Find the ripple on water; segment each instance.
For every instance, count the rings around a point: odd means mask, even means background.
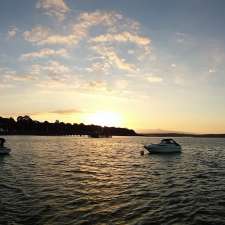
[[[13,136],[7,137],[9,145],[13,150],[11,156],[0,158],[0,225],[37,225],[114,224],[127,224],[131,225],[142,224],[197,224],[225,224],[225,153],[224,149],[225,143],[223,139],[178,138],[183,147],[183,153],[178,155],[148,155],[140,156],[139,152],[143,149],[143,145],[152,142],[158,142],[158,138],[148,138],[138,137],[130,138],[94,139],[67,137],[33,137]]]

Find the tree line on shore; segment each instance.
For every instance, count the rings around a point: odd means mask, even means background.
[[[57,120],[53,123],[47,121],[41,122],[36,120],[32,120],[29,116],[25,115],[26,116],[18,116],[16,120],[13,118],[6,118],[0,117],[0,135],[89,135],[94,137],[98,135],[105,136],[135,136],[136,132],[132,129],[113,127],[104,127],[96,125],[86,125],[82,123],[78,124],[73,122],[73,124],[69,123],[60,122]]]

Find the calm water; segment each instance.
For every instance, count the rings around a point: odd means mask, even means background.
[[[183,145],[183,153],[172,155],[150,155],[146,152],[144,156],[139,155],[143,145],[152,142],[157,142],[158,138],[130,138],[94,139],[67,137],[7,137],[8,145],[13,150],[11,156],[0,157],[0,225],[18,225],[55,225],[96,224],[212,224],[225,224],[225,139],[179,138],[175,139]]]

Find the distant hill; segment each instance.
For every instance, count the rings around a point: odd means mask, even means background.
[[[67,123],[56,121],[55,123],[51,123],[47,121],[41,122],[34,120],[32,120],[29,116],[26,115],[17,117],[17,121],[13,118],[6,118],[0,117],[0,135],[83,135],[107,137],[112,136],[135,136],[137,135],[135,131],[131,129],[114,127],[104,127],[96,125],[86,125],[82,123],[78,124],[76,123],[70,124],[72,123]]]
[[[189,132],[175,131],[170,130],[156,129],[141,129],[137,130],[138,133],[147,134],[156,133],[160,134],[161,133],[187,133]]]

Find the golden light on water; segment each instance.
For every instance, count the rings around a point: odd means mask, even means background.
[[[120,114],[116,112],[99,111],[92,114],[88,114],[84,119],[86,124],[93,124],[103,126],[121,126],[122,122],[122,118],[121,114]]]

